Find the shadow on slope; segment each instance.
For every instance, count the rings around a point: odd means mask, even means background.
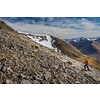
[[[83,52],[82,53],[87,55],[90,54],[97,54],[98,52],[98,50],[91,44],[94,42],[90,41],[85,41],[87,42],[75,43],[76,42],[71,42],[71,44],[77,48],[79,50],[81,51],[79,52]]]

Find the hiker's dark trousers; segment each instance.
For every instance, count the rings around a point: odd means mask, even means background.
[[[84,69],[86,69],[86,66],[89,71],[89,69],[88,65],[84,65]]]

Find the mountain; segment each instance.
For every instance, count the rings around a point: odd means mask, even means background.
[[[79,38],[75,39],[77,40],[72,40],[75,41],[76,43],[80,43],[88,41],[88,39],[83,37]]]
[[[61,42],[57,42],[54,38],[49,35],[45,35],[41,34],[43,35],[39,34],[33,35],[26,33],[28,34],[24,34],[20,32],[22,35],[30,39],[31,39],[36,42],[43,45],[44,46],[49,47],[47,48],[53,49],[58,52],[61,52],[61,50],[59,50],[58,46],[56,48],[56,45],[59,45],[60,43]]]
[[[88,56],[96,58],[100,63],[100,47],[99,49],[100,45],[100,37],[91,37],[87,38],[83,37],[78,37],[80,38],[69,39],[65,40],[67,39],[64,40],[67,41],[69,43],[70,43],[74,46],[82,53]]]
[[[42,36],[41,39],[38,37],[42,42],[44,44],[43,40],[46,41],[50,44],[51,48],[46,47],[36,41],[41,42],[36,39],[36,35],[32,35],[28,34],[28,35],[21,33],[18,32],[13,29],[4,23],[5,22],[0,21],[0,67],[0,84],[5,84],[3,83],[10,84],[95,84],[100,83],[100,76],[99,65],[95,59],[91,57],[90,59],[89,57],[84,55],[81,53],[74,47],[70,44],[62,40],[50,35]],[[90,66],[89,65],[90,71],[84,71],[83,68],[84,64],[76,60],[82,59],[81,60],[82,62],[83,58],[81,57],[87,57],[90,61]],[[92,65],[95,66],[93,65],[94,63],[96,68],[90,67]],[[37,40],[33,40],[33,36],[35,39]],[[61,52],[58,51],[61,50]],[[51,40],[51,45],[50,43]]]
[[[75,57],[73,58],[82,56],[82,53],[81,53],[74,47],[70,44],[65,42],[64,41],[53,36],[48,34],[49,35],[38,35],[40,34],[36,35],[29,34],[27,33],[28,34],[22,33],[20,31],[20,34],[26,38],[31,39],[29,40],[35,41],[35,42],[47,47],[56,51],[60,53],[66,54],[67,55],[71,57]]]
[[[75,41],[73,42],[79,43],[89,41],[93,41],[100,42],[100,37],[80,37],[76,38],[66,39],[63,40],[70,42],[71,41]]]
[[[100,41],[100,37],[88,37],[87,39],[90,41],[95,40],[93,41],[100,42],[99,39]]]
[[[94,41],[99,42],[100,42],[100,37],[99,37]]]
[[[53,49],[58,52],[68,56],[74,59],[79,61],[84,62],[84,59],[88,59],[90,61],[90,65],[93,67],[99,68],[98,63],[100,62],[96,61],[97,60],[93,58],[87,57],[89,56],[84,55],[73,46],[69,43],[67,43],[64,41],[53,36],[48,34],[49,35],[42,35],[38,34],[34,35],[27,33],[20,32],[20,34],[26,38],[30,38],[29,39],[36,42],[37,43],[42,44],[42,45],[47,47],[51,49]],[[73,40],[74,41],[76,42],[77,40],[77,44],[78,42],[81,43],[88,42],[89,40],[83,37],[81,38],[79,38],[75,41],[75,37]],[[93,62],[92,58],[93,59],[95,60]],[[94,64],[95,62],[95,66]],[[91,49],[92,51],[92,48]]]

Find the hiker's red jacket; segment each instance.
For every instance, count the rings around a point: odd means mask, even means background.
[[[86,65],[88,65],[88,61],[86,59],[84,63]]]

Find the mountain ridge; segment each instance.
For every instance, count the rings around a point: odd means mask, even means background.
[[[69,42],[72,41],[73,41],[78,43],[88,41],[93,41],[93,40],[97,42],[99,42],[100,38],[100,36],[96,36],[98,37],[81,37],[68,39],[62,39]]]

